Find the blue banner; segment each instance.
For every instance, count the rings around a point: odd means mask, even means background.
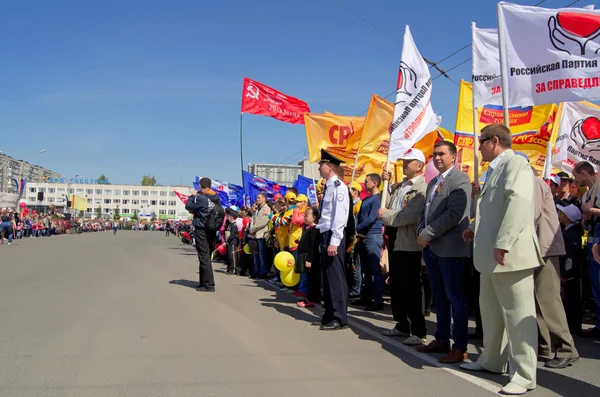
[[[287,191],[287,187],[281,185],[245,171],[243,171],[244,188],[247,200],[251,203],[254,203],[259,193],[266,193],[268,200],[273,200],[275,194],[285,195]]]
[[[315,204],[317,200],[314,183],[312,179],[298,174],[298,179],[294,182],[293,187],[297,189],[299,194],[303,194],[307,196],[311,205]]]

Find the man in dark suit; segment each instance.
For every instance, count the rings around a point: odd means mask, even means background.
[[[427,345],[419,347],[417,350],[428,353],[448,353],[438,361],[445,363],[458,363],[467,359],[468,330],[468,307],[464,284],[466,259],[469,255],[469,245],[462,239],[462,234],[469,226],[470,221],[469,217],[471,194],[471,184],[467,175],[454,167],[457,153],[456,147],[452,142],[442,141],[434,145],[433,160],[439,175],[429,182],[425,196],[426,204],[419,217],[418,242],[424,249],[423,256],[427,269],[430,284],[435,300],[437,312],[437,329],[434,341]],[[451,350],[450,341],[452,335],[454,343]],[[452,319],[455,326],[451,332]]]

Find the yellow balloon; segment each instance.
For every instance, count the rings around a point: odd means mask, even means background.
[[[274,263],[276,268],[280,271],[286,273],[294,269],[295,260],[292,254],[286,251],[282,251],[277,254],[274,259]]]
[[[244,253],[249,255],[251,254],[249,245],[247,244],[245,244],[243,248]]]
[[[284,285],[288,287],[292,287],[298,284],[298,283],[300,279],[300,275],[293,270],[285,273],[281,272],[281,280]]]

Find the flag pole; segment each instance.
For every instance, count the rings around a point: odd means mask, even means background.
[[[474,172],[474,181],[477,185],[479,182],[479,157],[478,153],[479,147],[479,141],[478,118],[478,108],[475,103],[474,85],[472,85],[472,97],[473,119],[473,138],[474,162],[473,166]],[[474,38],[476,27],[476,23],[472,21],[472,43]],[[473,54],[472,58],[475,59],[475,46],[472,46],[472,50]],[[477,198],[475,196],[475,201]]]
[[[243,173],[244,169],[243,148],[243,113],[240,113],[240,138],[239,136],[240,142],[240,159],[242,182],[242,186],[245,192],[244,177]]]
[[[501,87],[504,118],[504,123],[506,127],[510,128],[509,108],[508,81],[508,70],[506,53],[505,22],[501,11],[502,3],[498,3],[497,6],[498,30],[499,46],[499,54],[501,70]]]

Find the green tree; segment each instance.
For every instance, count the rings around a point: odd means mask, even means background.
[[[102,217],[102,211],[100,207],[97,207],[96,210],[96,218],[99,219]]]
[[[141,182],[141,186],[155,186],[157,185],[157,181],[154,175],[144,175],[142,178]]]
[[[103,174],[102,174],[98,177],[98,181],[101,183],[107,184],[111,184],[108,180],[108,178]]]
[[[121,216],[120,215],[120,210],[118,204],[117,206],[113,211],[113,220],[118,221],[119,221]]]
[[[132,220],[136,222],[139,220],[138,215],[138,211],[134,209],[133,212]]]
[[[152,212],[151,219],[152,222],[156,221],[157,217],[156,219],[156,213],[154,212]]]
[[[81,210],[79,212],[79,218],[84,218],[84,212],[85,211]]]

